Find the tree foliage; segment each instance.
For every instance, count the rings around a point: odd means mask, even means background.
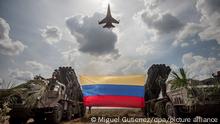
[[[183,68],[179,68],[178,72],[172,71],[171,75],[173,79],[171,82],[171,89],[174,89],[187,86],[187,79],[188,81],[186,72]]]

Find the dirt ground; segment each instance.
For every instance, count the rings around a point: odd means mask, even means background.
[[[146,119],[146,117],[144,115],[142,110],[140,109],[92,109],[91,113],[89,114],[87,110],[85,117],[80,119],[76,119],[68,122],[62,122],[62,124],[94,124],[98,123],[103,124],[107,123],[107,124],[111,123],[112,124],[116,123],[117,124],[134,124],[136,123],[132,122],[133,121],[129,119],[135,118]],[[152,122],[149,121],[148,124],[158,124],[158,123]],[[146,121],[145,123],[138,122],[135,124],[146,124]],[[94,120],[91,119],[95,118],[95,123]],[[108,120],[113,122],[107,122]],[[131,121],[129,122],[124,122],[126,121]],[[103,120],[106,120],[104,123]],[[160,124],[164,124],[162,123],[160,123]]]
[[[102,117],[112,118],[117,117],[144,117],[143,112],[142,113],[141,109],[92,109],[90,115],[87,110],[85,117],[80,119],[76,119],[72,121],[68,122],[64,122],[61,124],[79,124],[92,123],[91,120],[92,117],[97,117],[95,118]]]
[[[142,110],[140,109],[105,109],[101,108],[103,109],[92,109],[91,114],[90,112],[89,114],[87,109],[86,115],[82,118],[75,119],[71,121],[62,121],[61,124],[146,124],[146,121],[144,122],[138,122],[134,123],[132,119],[147,119],[149,119],[145,117]],[[148,123],[147,121],[147,124],[158,124],[159,122],[155,122],[151,120],[150,119]],[[33,119],[30,119],[28,122],[28,124],[34,124]],[[160,124],[164,124],[166,123],[162,123],[160,122]],[[7,124],[8,124],[8,122],[4,123]],[[95,117],[95,121],[94,119]]]

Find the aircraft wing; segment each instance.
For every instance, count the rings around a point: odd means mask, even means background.
[[[119,23],[119,21],[115,20],[117,19],[111,18],[111,22],[114,23],[120,24]]]
[[[98,22],[100,24],[107,23],[107,18],[104,18],[104,19]]]

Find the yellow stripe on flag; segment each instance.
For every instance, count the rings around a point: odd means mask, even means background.
[[[81,75],[80,77],[80,81],[81,85],[88,85],[101,84],[105,84],[122,85],[129,85],[140,86],[144,86],[145,81],[145,77],[147,76],[143,75],[138,75],[122,76],[85,76]]]

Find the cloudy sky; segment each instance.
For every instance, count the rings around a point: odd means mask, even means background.
[[[55,68],[68,65],[74,67],[78,75],[112,75],[141,74],[145,74],[150,65],[154,63],[163,63],[169,65],[173,68],[184,67],[192,78],[203,79],[210,76],[210,74],[220,69],[220,0],[121,0],[37,0],[0,0],[0,80],[20,82],[30,79],[37,74],[44,76],[49,77]],[[120,20],[120,24],[113,29],[103,29],[98,23],[101,19],[105,17],[108,3],[111,5],[112,14],[116,19]]]

